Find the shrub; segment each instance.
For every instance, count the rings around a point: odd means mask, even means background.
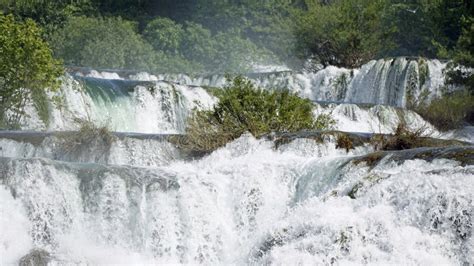
[[[458,91],[433,100],[428,104],[421,105],[416,110],[423,118],[440,130],[444,131],[461,127],[464,122],[474,122],[474,95],[467,91]]]
[[[301,98],[296,95],[285,90],[277,91],[264,90],[257,88],[248,80],[238,75],[229,85],[215,93],[219,101],[212,110],[196,110],[189,119],[187,131],[191,147],[198,150],[210,151],[222,146],[228,142],[239,137],[247,131],[257,138],[272,132],[294,132],[306,129],[327,129],[335,122],[327,115],[315,119],[313,113],[313,105],[310,100]]]
[[[64,136],[64,140],[62,144],[62,147],[67,154],[73,154],[78,152],[84,149],[94,149],[102,153],[106,153],[110,149],[111,145],[115,142],[116,138],[112,133],[107,126],[96,126],[93,122],[86,120],[79,120],[79,119],[75,122],[79,124],[79,130],[72,133]]]
[[[426,137],[426,127],[421,127],[416,130],[409,130],[405,122],[401,121],[397,126],[394,132],[394,134],[386,136],[382,135],[374,135],[371,141],[374,145],[375,150],[402,150],[416,148],[425,146],[428,142],[425,141]]]
[[[338,134],[336,142],[336,148],[339,149],[341,148],[346,150],[346,152],[349,152],[349,150],[354,149],[354,146],[352,141],[348,135],[343,133],[339,134]]]

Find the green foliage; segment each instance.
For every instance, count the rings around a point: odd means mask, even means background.
[[[180,50],[183,56],[188,59],[197,62],[201,64],[207,64],[212,58],[214,52],[215,41],[210,30],[206,28],[199,24],[191,22],[186,22],[184,26],[184,32],[181,44]]]
[[[250,71],[252,63],[261,63],[275,60],[269,51],[258,47],[251,41],[242,37],[240,33],[237,29],[224,32],[220,32],[214,36],[215,43],[214,44],[215,52],[211,58],[210,64],[214,69],[223,72],[244,73]]]
[[[52,57],[52,53],[46,42],[41,37],[42,33],[40,29],[32,20],[28,19],[23,22],[19,22],[11,15],[5,16],[0,14],[0,49],[0,91],[0,116],[2,127],[8,127],[15,126],[19,121],[21,116],[29,94],[38,95],[43,95],[42,91],[48,88],[55,91],[59,86],[59,82],[58,77],[64,72],[59,62]],[[44,119],[45,110],[41,108],[40,112]],[[7,117],[7,112],[13,113]]]
[[[31,18],[43,27],[45,35],[51,42],[56,54],[68,64],[109,68],[130,68],[160,72],[248,72],[252,64],[283,63],[294,68],[303,66],[304,59],[313,58],[316,63],[346,67],[357,67],[372,59],[390,56],[414,56],[454,58],[450,73],[451,82],[467,85],[472,88],[474,80],[468,72],[457,67],[461,65],[471,66],[465,62],[472,61],[472,22],[474,11],[473,1],[459,0],[298,0],[293,1],[283,0],[262,1],[248,0],[180,0],[62,0],[54,1],[32,0],[1,0],[0,9],[22,19]]]
[[[464,86],[474,95],[474,74],[472,70],[474,67],[474,17],[470,17],[463,19],[464,26],[462,30],[462,33],[458,40],[456,48],[453,53],[454,53],[454,59],[452,63],[448,67],[447,74],[448,80],[447,78],[448,83],[455,84],[459,84]]]
[[[94,12],[94,9],[90,0],[57,0],[53,1],[31,0],[4,0],[0,2],[0,9],[8,14],[11,13],[18,19],[31,18],[44,29],[43,34],[48,37],[53,32],[61,27],[71,15],[90,14]]]
[[[267,49],[277,56],[279,59],[290,63],[294,57],[294,45],[296,42],[292,32],[294,21],[292,14],[295,4],[290,1],[283,0],[263,1],[246,0],[238,1],[202,0],[195,3],[191,12],[193,21],[201,24],[213,32],[225,32],[231,29],[239,29],[245,38],[249,39],[259,47]]]
[[[249,70],[252,63],[273,59],[269,52],[259,48],[249,40],[243,38],[241,34],[236,31],[220,32],[213,36],[210,31],[195,23],[185,23],[185,27],[166,18],[158,18],[150,22],[146,27],[144,31],[145,40],[137,31],[136,24],[119,18],[104,18],[70,17],[62,29],[55,32],[50,38],[56,55],[64,59],[65,63],[69,65],[116,69],[134,69],[158,72],[183,72],[187,73],[208,72],[245,72]]]
[[[187,134],[194,149],[198,150],[209,151],[224,145],[228,142],[239,137],[247,131],[257,138],[272,132],[294,132],[302,130],[327,129],[335,122],[326,115],[320,119],[315,119],[313,115],[313,104],[309,100],[301,98],[287,91],[270,91],[257,88],[248,80],[239,76],[232,80],[232,84],[215,93],[219,101],[212,110],[196,110],[188,123]]]
[[[155,55],[151,46],[143,40],[136,30],[135,25],[131,22],[123,20],[119,18],[99,18],[77,17],[70,17],[62,29],[58,31],[51,37],[51,41],[55,54],[64,59],[65,63],[69,65],[85,66],[101,68],[144,69],[153,69],[155,62]]]
[[[168,53],[177,54],[181,43],[183,38],[184,32],[182,26],[176,23],[172,20],[168,18],[164,18],[158,17],[148,23],[144,31],[144,37],[155,49]]]
[[[337,0],[328,5],[320,3],[314,4],[309,6],[307,11],[301,11],[296,14],[297,22],[295,33],[298,40],[298,47],[299,55],[304,58],[313,57],[317,62],[326,66],[331,65],[346,67],[357,67],[374,57],[380,50],[383,45],[388,45],[383,43],[385,32],[380,28],[381,18],[384,5],[382,1],[356,0],[347,1]]]
[[[443,131],[462,127],[464,122],[474,123],[474,95],[467,91],[458,91],[433,100],[432,99],[431,103],[419,106],[416,110],[423,118],[439,129]]]
[[[42,120],[45,125],[48,125],[49,123],[50,118],[49,113],[49,100],[45,90],[33,90],[31,93],[31,98],[33,102],[33,105],[37,111],[38,114],[40,119]]]
[[[436,21],[430,17],[438,7],[438,0],[431,1],[419,0],[406,1],[400,0],[390,0],[387,5],[387,13],[383,20],[384,27],[390,30],[390,34],[389,38],[396,44],[394,47],[385,48],[385,53],[391,56],[400,56],[413,55],[431,57],[436,54],[436,50],[432,43],[433,37],[439,36],[438,32],[439,28],[435,27]]]

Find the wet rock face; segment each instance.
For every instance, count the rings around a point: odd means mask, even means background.
[[[29,253],[21,258],[19,262],[19,266],[46,266],[51,260],[51,255],[47,251],[40,249],[34,249]]]

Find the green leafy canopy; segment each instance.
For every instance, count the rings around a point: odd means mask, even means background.
[[[33,20],[27,19],[22,22],[16,21],[12,15],[0,15],[0,105],[0,116],[3,126],[13,126],[18,123],[29,94],[37,95],[45,91],[45,87],[55,91],[59,86],[59,82],[58,78],[63,72],[60,61],[54,59],[51,51],[47,44],[42,38],[42,32]],[[13,115],[6,117],[9,110]]]

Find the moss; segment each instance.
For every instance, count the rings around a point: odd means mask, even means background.
[[[268,139],[273,140],[276,148],[277,148],[283,145],[288,144],[297,139],[309,139],[321,144],[327,142],[331,137],[335,137],[337,139],[340,135],[344,135],[347,137],[347,141],[352,143],[353,147],[361,146],[368,142],[369,140],[368,136],[365,136],[357,134],[338,131],[332,130],[322,132],[316,131],[304,131],[292,133],[278,133],[266,136]]]
[[[179,104],[181,98],[179,93],[176,88],[174,84],[172,86],[172,90],[173,98],[175,102],[175,104]]]
[[[341,246],[341,250],[347,252],[349,251],[349,245],[348,245],[351,239],[350,234],[345,231],[341,231],[339,236],[336,240],[335,242]]]
[[[46,251],[41,249],[33,249],[31,252],[21,258],[19,262],[19,266],[28,266],[33,265],[37,266],[48,265],[51,260],[52,259],[50,253]]]

